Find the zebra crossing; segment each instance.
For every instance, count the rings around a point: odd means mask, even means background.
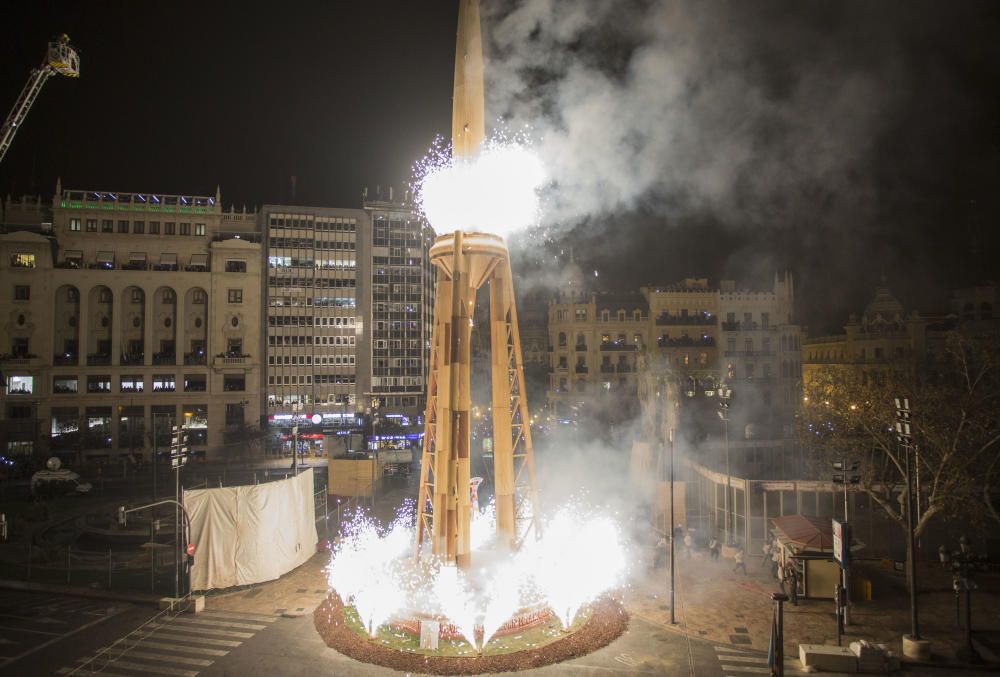
[[[726,677],[737,677],[749,675],[768,675],[772,673],[768,665],[768,657],[766,653],[758,651],[738,648],[734,646],[715,645],[714,649],[722,671],[722,675]],[[789,676],[804,675],[807,674],[801,670],[797,658],[786,655],[784,674]]]
[[[195,677],[276,621],[278,616],[257,615],[235,612],[207,610],[198,614],[163,615],[111,646],[98,649],[94,654],[78,658],[73,665],[60,668],[55,673],[61,675],[86,675],[97,674],[103,677],[147,677],[158,675],[173,677]]]

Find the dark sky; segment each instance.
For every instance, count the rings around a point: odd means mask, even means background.
[[[938,309],[946,305],[947,289],[997,275],[1000,168],[1000,3],[989,0],[697,2],[654,0],[484,0],[494,82],[492,107],[561,141],[554,221],[547,229],[601,275],[599,285],[618,289],[694,276],[731,276],[759,285],[777,269],[792,269],[797,277],[802,317],[815,331],[827,331],[861,308],[883,272],[908,308]],[[221,183],[225,205],[291,201],[290,176],[297,176],[297,203],[357,206],[362,187],[403,183],[436,134],[449,133],[457,1],[443,0],[312,2],[20,2],[5,11],[0,48],[0,108],[6,113],[52,37],[66,31],[82,54],[81,79],[50,79],[0,168],[0,192],[51,194],[57,175],[68,187],[209,194]]]

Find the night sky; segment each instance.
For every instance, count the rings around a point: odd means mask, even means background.
[[[1000,163],[1000,2],[829,2],[673,3],[656,0],[484,0],[491,113],[531,127],[545,137],[539,149],[557,171],[544,227],[547,253],[570,245],[601,288],[620,289],[692,276],[731,276],[759,286],[778,268],[796,272],[801,316],[813,333],[834,329],[863,305],[883,273],[908,308],[943,309],[950,288],[997,276]],[[312,205],[357,206],[363,187],[403,183],[436,134],[449,133],[457,1],[272,3],[22,2],[4,10],[0,102],[5,115],[51,38],[66,31],[82,55],[81,79],[50,79],[0,168],[0,192],[51,194],[58,175],[66,187],[207,194],[221,184],[225,206],[293,201]],[[543,259],[541,237],[533,237],[523,258]]]

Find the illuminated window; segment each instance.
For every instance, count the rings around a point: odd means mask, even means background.
[[[194,227],[195,228],[194,233],[197,236],[205,236],[205,223],[196,223]]]
[[[35,268],[36,264],[36,259],[35,254],[27,253],[16,253],[11,255],[10,263],[11,267],[18,268]]]
[[[34,378],[31,376],[10,376],[7,380],[7,391],[9,395],[29,395],[33,394],[33,384]]]
[[[78,218],[71,218],[70,221],[70,231],[77,232],[81,231],[81,220]]]

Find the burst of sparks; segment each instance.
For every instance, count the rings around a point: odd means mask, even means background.
[[[415,165],[414,191],[417,205],[428,221],[440,233],[454,230],[483,231],[503,236],[536,224],[540,214],[539,191],[547,177],[542,161],[532,148],[526,136],[498,132],[485,145],[475,158],[453,158],[450,147],[439,139],[424,158]]]
[[[508,552],[486,533],[495,522],[490,504],[473,520],[473,570],[466,572],[447,565],[425,553],[418,562],[413,559],[414,530],[409,505],[386,530],[378,528],[372,519],[360,514],[346,525],[345,535],[334,547],[327,580],[347,604],[353,604],[370,635],[396,615],[419,614],[447,618],[474,648],[482,649],[504,623],[520,610],[541,605],[551,608],[565,629],[570,627],[581,608],[605,592],[623,584],[627,566],[624,544],[618,524],[610,517],[589,509],[576,501],[562,507],[543,527],[543,538],[528,540],[518,552]],[[481,646],[475,628],[481,628]]]

